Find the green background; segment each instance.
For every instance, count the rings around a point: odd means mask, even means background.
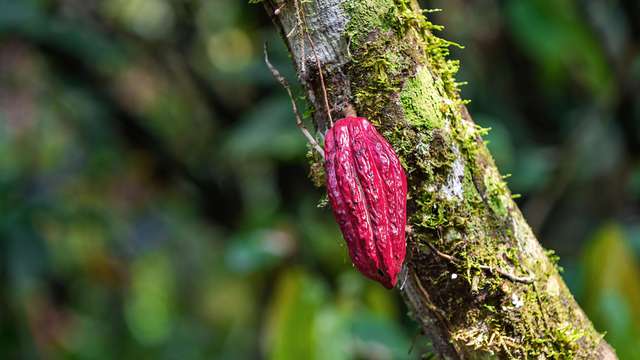
[[[415,359],[430,348],[397,294],[361,277],[352,267],[330,209],[320,206],[325,194],[308,180],[305,140],[297,130],[285,92],[275,83],[261,58],[263,42],[269,41],[273,63],[295,84],[295,75],[284,46],[261,6],[237,0],[0,0],[0,358],[14,359]],[[468,82],[461,90],[477,123],[492,129],[486,139],[513,192],[523,195],[517,200],[544,246],[557,251],[568,285],[595,324],[623,359],[640,359],[640,4],[635,0],[424,0],[424,7],[445,9],[429,16],[447,28],[439,35],[466,46],[452,51],[463,64],[457,80]]]

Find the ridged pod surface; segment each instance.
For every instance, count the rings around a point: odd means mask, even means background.
[[[347,117],[337,121],[325,136],[325,167],[329,200],[335,217],[346,241],[352,262],[361,273],[389,288],[394,288],[405,257],[406,249],[405,233],[407,185],[405,173],[395,152],[387,142],[365,118],[355,117]]]

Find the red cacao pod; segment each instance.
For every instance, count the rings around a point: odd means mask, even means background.
[[[390,145],[365,118],[355,117],[347,117],[337,121],[325,136],[325,166],[329,199],[335,217],[346,241],[352,262],[361,273],[389,288],[394,288],[406,254],[405,226],[406,222],[406,203],[407,189],[406,176],[398,158]]]

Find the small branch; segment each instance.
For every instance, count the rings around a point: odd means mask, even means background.
[[[531,284],[535,281],[535,276],[531,275],[523,277],[515,275],[504,270],[485,265],[480,265],[477,267],[486,272],[493,274],[497,274],[511,281],[516,282],[527,284]],[[431,244],[427,243],[430,249],[437,255],[445,259],[455,265],[460,266],[462,261],[450,255],[441,252],[437,249]]]
[[[296,124],[303,134],[314,148],[322,157],[324,160],[325,156],[324,151],[321,147],[316,140],[305,127],[300,113],[299,112],[288,81],[280,73],[270,62],[268,56],[267,46],[265,42],[264,49],[264,59],[267,66],[271,72],[273,76],[281,85],[286,91],[291,101],[292,106],[296,120]]]
[[[496,273],[514,282],[518,282],[526,284],[532,284],[536,278],[532,275],[530,275],[525,277],[517,276],[501,269],[497,268],[493,268],[489,266],[484,265],[480,265],[479,268],[488,272]]]

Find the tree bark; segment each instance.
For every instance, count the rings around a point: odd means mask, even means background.
[[[413,318],[420,324],[433,345],[434,351],[443,359],[526,358],[545,359],[616,359],[615,353],[596,331],[576,302],[560,276],[552,253],[542,248],[520,212],[482,139],[484,130],[475,125],[467,111],[454,78],[459,64],[447,58],[450,43],[432,34],[438,28],[427,20],[415,0],[264,0],[264,5],[290,50],[299,78],[315,111],[313,118],[319,134],[327,130],[329,111],[334,118],[342,117],[346,109],[355,109],[358,115],[367,117],[391,143],[401,159],[407,173],[409,186],[408,211],[408,254],[403,275],[398,286]],[[321,181],[322,175],[319,159],[312,161],[312,175]]]

